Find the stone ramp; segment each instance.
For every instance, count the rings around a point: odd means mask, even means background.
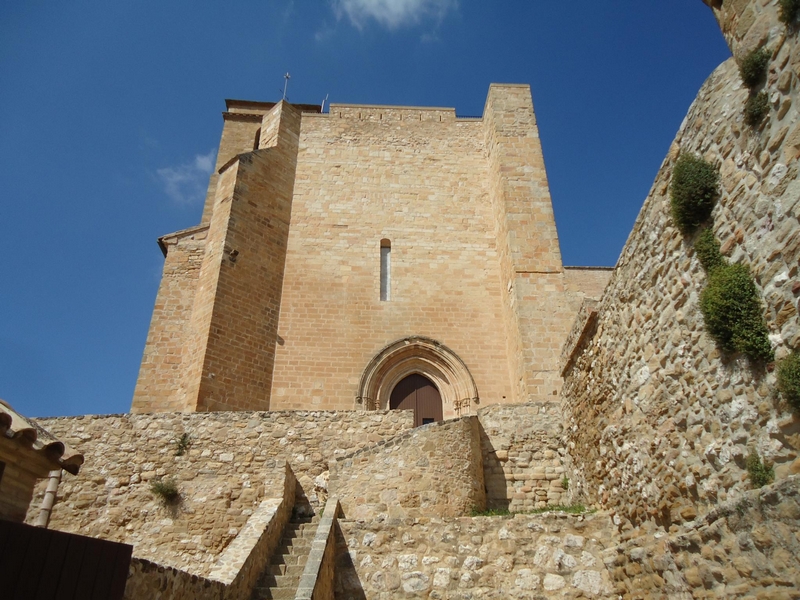
[[[366,522],[340,520],[339,524],[347,544],[347,557],[340,552],[340,560],[351,559],[354,571],[348,576],[338,576],[336,599],[360,598],[379,599],[427,597],[448,600],[467,598],[504,599],[597,598],[617,600],[618,596],[607,565],[614,562],[618,542],[610,517],[603,513],[576,515],[555,512],[542,514],[518,514],[509,516],[412,519],[400,523],[372,521]]]
[[[294,599],[299,582],[303,572],[319,521],[319,515],[312,518],[294,518],[288,522],[279,545],[272,557],[269,564],[260,577],[254,589],[251,600],[286,599]]]

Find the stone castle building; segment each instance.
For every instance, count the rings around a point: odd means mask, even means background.
[[[612,270],[563,267],[540,142],[528,85],[491,85],[482,118],[458,118],[454,109],[332,104],[326,114],[317,106],[227,100],[216,171],[211,180],[200,225],[160,238],[165,265],[131,411],[135,412],[246,410],[415,408],[417,424],[472,412],[480,405],[554,399],[560,390],[559,353],[584,295],[598,297]]]
[[[133,545],[125,598],[166,600],[471,598],[653,600],[800,599],[800,415],[780,392],[776,372],[800,346],[800,16],[787,17],[777,0],[707,0],[733,53],[703,83],[666,156],[613,271],[563,267],[528,86],[491,85],[482,119],[458,118],[451,109],[332,105],[325,115],[315,106],[228,101],[218,160],[200,225],[161,238],[166,263],[130,414],[41,419],[39,424],[86,458],[78,476],[64,474],[51,515],[52,528]],[[674,224],[669,193],[677,160],[683,152],[701,156],[719,172],[719,197],[707,224],[727,263],[745,265],[752,278],[777,364],[761,365],[722,350],[705,325],[700,298],[709,281],[693,241]],[[737,62],[761,47],[769,55],[763,79],[752,91],[744,87]],[[744,120],[748,99],[762,93],[768,104],[758,123]],[[32,506],[40,506],[46,490],[40,482]],[[172,503],[158,495],[170,482]]]

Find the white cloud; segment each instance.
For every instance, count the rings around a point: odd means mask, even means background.
[[[404,26],[416,24],[425,19],[432,18],[438,21],[442,20],[448,11],[458,6],[458,0],[333,0],[334,9],[339,19],[345,14],[354,26],[361,29],[369,19],[373,19],[381,25],[391,29],[395,29]]]
[[[193,160],[176,167],[167,167],[156,170],[157,175],[164,185],[164,191],[172,200],[179,204],[192,204],[204,200],[209,178],[214,169],[216,154],[214,149],[209,152],[204,155],[196,155]]]

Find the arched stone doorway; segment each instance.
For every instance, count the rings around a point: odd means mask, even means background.
[[[421,336],[411,336],[391,343],[378,352],[368,364],[363,372],[356,396],[356,407],[368,410],[387,409],[391,407],[391,393],[400,382],[410,375],[417,374],[427,378],[440,393],[444,419],[470,413],[479,400],[478,392],[474,380],[465,363],[448,347],[433,339]]]
[[[390,395],[390,409],[405,410],[414,410],[414,427],[443,420],[443,414],[441,396],[435,385],[428,378],[416,373],[407,376],[395,385]]]

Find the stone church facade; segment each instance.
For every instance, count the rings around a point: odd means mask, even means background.
[[[611,269],[564,268],[529,86],[492,84],[482,118],[460,118],[452,108],[376,106],[332,104],[326,114],[314,105],[228,101],[216,166],[200,225],[160,238],[165,264],[131,412],[247,410],[364,410],[414,408],[418,424],[475,412],[480,405],[555,400],[560,389],[559,353],[584,296],[599,297]]]

